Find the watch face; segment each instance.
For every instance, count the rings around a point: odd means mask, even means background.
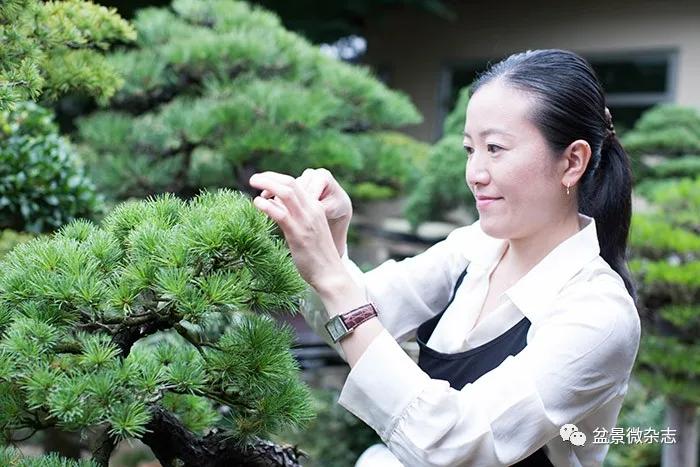
[[[334,342],[336,342],[342,337],[348,333],[348,330],[344,323],[339,315],[336,315],[327,322],[325,326],[330,335]]]

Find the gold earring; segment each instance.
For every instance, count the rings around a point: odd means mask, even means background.
[[[569,189],[569,183],[567,183],[567,195],[568,195],[570,194]]]

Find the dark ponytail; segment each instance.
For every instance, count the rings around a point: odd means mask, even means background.
[[[588,141],[592,151],[591,159],[579,183],[578,194],[578,211],[595,219],[598,239],[602,257],[622,278],[627,290],[636,303],[637,299],[636,289],[627,266],[627,246],[632,210],[631,202],[632,176],[630,161],[614,132],[602,88],[590,64],[574,52],[556,49],[530,51],[515,54],[494,65],[477,79],[470,89],[472,94],[489,82],[499,79],[521,90],[535,95],[537,104],[532,112],[531,119],[540,130],[554,153],[560,155],[574,140],[581,139]]]
[[[600,166],[589,180],[584,180],[578,195],[579,210],[585,214],[595,218],[598,238],[602,256],[609,264],[622,278],[628,291],[636,303],[637,299],[636,289],[626,264],[627,254],[627,243],[630,226],[632,209],[631,201],[632,175],[629,158],[615,135],[611,135],[603,145]]]

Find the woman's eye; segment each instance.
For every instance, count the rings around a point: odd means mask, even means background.
[[[467,155],[471,155],[472,154],[474,150],[473,148],[468,146],[464,146],[464,149]]]
[[[494,144],[488,144],[487,146],[487,150],[490,152],[497,152],[504,148]]]

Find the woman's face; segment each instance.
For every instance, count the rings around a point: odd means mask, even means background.
[[[525,237],[560,219],[565,209],[566,188],[560,183],[566,161],[556,162],[542,134],[528,118],[533,104],[532,97],[496,79],[480,88],[471,98],[467,106],[464,143],[467,154],[466,178],[468,186],[475,196],[482,230],[492,237],[508,239]],[[480,202],[478,196],[500,198],[494,201]]]

